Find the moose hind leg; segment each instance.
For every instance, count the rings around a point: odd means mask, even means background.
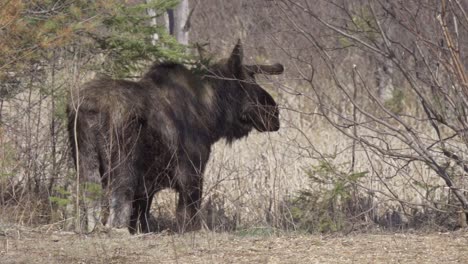
[[[134,181],[135,177],[129,168],[125,168],[125,164],[121,164],[121,168],[114,168],[114,175],[110,175],[112,179],[109,185],[110,198],[109,205],[109,217],[106,226],[110,228],[128,228],[130,223],[130,219],[132,212],[132,205],[134,198]]]
[[[130,190],[113,190],[111,194],[110,203],[110,209],[109,218],[107,222],[107,226],[111,228],[127,228],[129,225],[130,217],[132,212],[132,208],[133,192]]]
[[[101,193],[101,187],[100,183],[92,182],[89,181],[84,184],[85,190],[85,196],[83,202],[86,216],[87,228],[87,232],[92,232],[101,225],[101,214],[102,209],[101,198],[102,200]]]
[[[99,161],[100,157],[96,146],[97,140],[95,133],[95,129],[92,125],[95,117],[92,115],[88,115],[85,113],[81,113],[80,118],[77,119],[77,123],[76,132],[72,126],[72,128],[70,141],[72,142],[73,158],[77,167],[77,172],[79,179],[79,195],[83,197],[81,204],[84,214],[83,218],[79,217],[85,222],[77,223],[77,231],[80,232],[84,231],[91,232],[100,224],[102,191],[100,167]]]
[[[138,174],[135,165],[135,158],[131,148],[135,143],[135,139],[131,137],[126,139],[124,134],[118,137],[120,143],[115,143],[114,149],[110,149],[112,164],[109,169],[110,173],[109,174],[107,185],[109,197],[109,217],[106,226],[110,228],[121,229],[128,229],[130,226],[130,221],[133,209],[133,204],[136,188],[136,183],[138,179]]]

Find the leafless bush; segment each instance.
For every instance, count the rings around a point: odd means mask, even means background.
[[[76,70],[80,65],[80,59],[63,60],[63,54],[58,54],[48,62],[31,66],[32,72],[19,77],[18,84],[1,98],[0,154],[2,158],[0,162],[0,197],[2,216],[8,220],[17,223],[34,225],[59,222],[73,216],[73,212],[69,209],[73,199],[72,191],[73,173],[70,169],[70,158],[65,126],[65,106],[68,87],[78,85],[79,76]]]
[[[319,113],[349,140],[350,170],[354,171],[358,168],[367,167],[383,189],[366,184],[359,187],[389,198],[399,204],[404,215],[417,204],[432,210],[465,212],[468,206],[465,192],[467,167],[465,154],[467,149],[465,116],[467,83],[464,60],[467,50],[465,33],[468,22],[463,4],[458,1],[432,1],[380,2],[358,1],[349,2],[339,1],[324,1],[317,5],[312,5],[311,1],[277,1],[285,21],[297,37],[308,43],[318,57],[314,61],[296,59],[299,75],[310,85],[311,93],[306,93],[319,107]],[[398,188],[388,184],[391,179],[411,189],[423,201],[417,202]],[[327,16],[319,11],[328,7],[336,17]],[[305,23],[303,17],[308,17],[315,27],[311,28],[309,23]],[[455,203],[453,199],[444,200],[441,193],[448,197],[456,197]],[[438,191],[439,197],[428,197]]]

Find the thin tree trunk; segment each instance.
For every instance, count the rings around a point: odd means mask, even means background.
[[[174,10],[174,35],[179,43],[187,45],[189,41],[189,33],[188,35],[189,29],[187,22],[189,17],[189,13],[190,13],[188,0],[182,0],[179,4]]]
[[[154,9],[150,8],[148,8],[147,11],[148,16],[150,16],[150,25],[156,27],[157,23],[156,16],[156,12]],[[151,37],[152,44],[155,45],[159,39],[159,37],[157,33],[154,33]],[[145,0],[145,3],[148,4],[149,4],[150,0]]]
[[[56,109],[55,100],[56,100],[55,95],[55,87],[56,83],[55,82],[56,60],[55,50],[53,53],[53,58],[51,82],[51,120],[51,149],[52,169],[49,184],[48,190],[50,195],[52,193],[56,178],[57,178],[57,141],[56,120],[55,113]]]

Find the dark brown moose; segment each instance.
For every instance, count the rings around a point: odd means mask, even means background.
[[[70,140],[80,182],[85,184],[85,209],[88,231],[92,231],[99,222],[113,228],[128,228],[131,233],[151,231],[148,223],[151,202],[156,193],[165,188],[172,188],[178,192],[177,221],[180,231],[199,228],[197,213],[200,208],[203,182],[203,174],[213,144],[223,138],[229,143],[246,136],[254,128],[259,131],[277,131],[279,127],[279,110],[273,98],[255,82],[254,74],[282,74],[283,65],[242,65],[243,52],[240,40],[228,58],[211,67],[203,74],[195,74],[182,65],[175,63],[155,63],[139,81],[116,80],[108,78],[101,78],[88,82],[81,88],[73,92],[68,107]],[[101,207],[108,208],[108,217],[101,217]],[[100,193],[93,192],[92,185],[98,185]]]

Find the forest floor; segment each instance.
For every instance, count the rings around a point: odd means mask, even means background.
[[[468,263],[468,234],[467,230],[445,233],[422,233],[418,232],[392,233],[373,232],[342,235],[322,235],[288,234],[274,235],[258,232],[217,233],[205,231],[193,232],[182,235],[165,233],[138,235],[133,236],[123,233],[103,233],[85,236],[69,232],[59,232],[12,229],[5,232],[0,232],[0,263],[165,263],[440,263]]]

